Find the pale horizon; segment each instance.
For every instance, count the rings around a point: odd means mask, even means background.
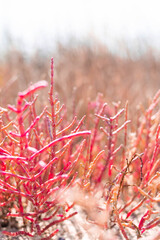
[[[157,0],[149,1],[151,0],[122,0],[118,1],[114,0],[111,1],[107,0],[83,0],[79,1],[73,0],[39,0],[29,1],[15,0],[0,0],[0,43],[3,44],[5,35],[9,33],[18,44],[21,43],[24,47],[32,50],[36,47],[51,45],[55,43],[58,40],[65,43],[72,37],[82,42],[86,40],[89,41],[94,38],[112,48],[116,47],[116,41],[123,40],[131,47],[138,40],[143,41],[149,44],[154,48],[160,49],[160,45],[159,41],[160,35],[160,23],[159,10],[160,2]]]

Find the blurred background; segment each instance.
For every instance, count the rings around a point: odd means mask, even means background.
[[[103,93],[106,102],[110,103],[120,101],[123,107],[127,99],[131,109],[138,108],[140,104],[146,105],[154,95],[159,88],[160,84],[160,14],[159,16],[160,2],[156,0],[80,0],[30,0],[26,1],[16,0],[0,0],[0,105],[5,107],[9,103],[14,104],[18,92],[23,90],[32,83],[42,79],[49,81],[50,67],[50,58],[54,56],[55,74],[55,87],[61,100],[63,100],[71,110],[74,101],[80,114],[85,113],[88,100],[95,100],[98,92]]]

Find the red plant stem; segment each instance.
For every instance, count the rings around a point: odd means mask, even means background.
[[[36,91],[41,88],[47,87],[48,83],[46,82],[48,81],[43,80],[39,81],[36,83],[32,85],[26,90],[22,92],[19,93],[18,96],[23,99],[24,98],[25,98],[31,95]]]
[[[6,231],[2,231],[2,234],[7,235],[13,237],[20,236],[18,235],[23,235],[31,237],[33,237],[35,236],[25,231],[11,232]]]
[[[70,209],[74,207],[75,203],[73,203],[70,205],[67,204],[67,209],[64,211],[69,212]]]
[[[26,177],[16,174],[15,174],[5,171],[0,170],[0,174],[7,176],[6,175],[8,176],[17,178],[23,180],[32,180],[28,177]],[[0,181],[1,181],[1,180],[0,179]]]
[[[12,217],[28,217],[29,216],[33,218],[37,216],[37,213],[35,212],[26,213],[22,212],[24,213],[8,213],[7,216]],[[31,219],[30,221],[32,221]]]
[[[150,177],[155,173],[157,168],[160,166],[160,159],[159,159],[154,163],[154,167],[153,165],[151,172],[150,170]]]
[[[75,172],[77,164],[80,162],[81,158],[80,158],[82,154],[83,149],[84,151],[84,145],[85,147],[86,140],[83,140],[78,150],[78,156],[77,157],[70,166],[70,170],[71,169],[69,173],[67,174],[70,176]]]
[[[108,154],[106,159],[105,164],[102,169],[99,177],[97,183],[101,182],[103,176],[106,169],[109,163],[109,168],[108,173],[110,177],[111,175],[111,167],[112,163],[111,161],[111,157],[112,151],[111,153],[112,139],[112,135],[113,127],[111,119],[110,118],[108,125],[109,123],[109,129],[108,144]]]
[[[59,232],[59,230],[57,229],[47,237],[43,238],[40,239],[43,240],[48,240],[52,239],[53,236]]]
[[[31,124],[31,121],[35,121],[33,120],[35,119],[37,115],[36,116],[36,111],[35,104],[38,97],[38,94],[34,95],[36,96],[32,96],[31,94],[30,99],[31,102],[29,103],[30,109],[30,113],[29,111],[30,116],[29,120],[29,124]],[[39,130],[38,127],[37,130]]]
[[[8,109],[16,113],[17,113],[17,108],[16,107],[9,104],[8,105]]]
[[[54,141],[56,138],[56,128],[55,113],[55,104],[53,99],[54,83],[54,65],[53,58],[51,58],[51,81],[50,88],[49,97],[51,108],[51,114],[52,120],[51,118],[52,128],[52,135]],[[55,146],[52,146],[52,152],[51,157],[54,158],[55,154]]]
[[[72,133],[72,134],[60,137],[60,138],[54,140],[50,143],[35,153],[29,158],[30,161],[34,158],[36,157],[43,152],[47,150],[45,149],[51,148],[49,147],[53,146],[58,143],[65,140],[72,139],[72,138],[81,136],[86,135],[90,135],[91,133],[91,131],[82,131],[80,132]]]
[[[123,237],[127,240],[129,240],[129,239],[125,231],[123,226],[119,217],[119,214],[117,208],[116,208],[114,212],[115,212],[117,222],[119,226],[120,230],[122,233]]]
[[[113,134],[113,135],[118,133],[119,132],[124,128],[125,128],[127,124],[131,122],[132,121],[128,120],[123,124],[121,124],[123,125],[111,133]]]
[[[56,207],[58,208],[53,212],[51,216],[43,218],[42,221],[47,221],[54,217],[57,213],[59,211],[60,207]]]
[[[46,110],[46,107],[41,114],[39,115],[41,116],[37,116],[34,120],[32,124],[31,122],[31,124],[25,131],[22,135],[20,134],[15,133],[13,132],[9,132],[12,136],[16,137],[20,137],[21,138],[26,136],[28,132],[30,132],[32,128],[34,128],[37,123],[44,114]]]
[[[144,129],[144,122],[142,122],[139,128],[138,135],[136,138],[134,145],[134,148],[137,149],[137,147],[139,144],[141,140]]]
[[[146,221],[148,215],[150,215],[150,210],[148,210],[141,219],[139,223],[139,227],[138,225],[139,230],[141,230],[143,226],[145,221]]]
[[[112,154],[113,156],[117,154],[118,151],[122,148],[123,148],[123,145],[122,144],[116,148],[113,152]]]
[[[154,227],[155,227],[160,224],[160,220],[158,216],[157,218],[156,218],[146,225],[143,229],[144,230],[150,229]],[[144,232],[144,231],[143,230],[143,232]]]
[[[128,102],[127,100],[125,107],[125,122],[127,122],[128,118]],[[125,128],[124,141],[124,145],[126,149],[127,143],[127,126],[126,124]]]
[[[2,127],[1,126],[1,131],[5,130],[13,124],[13,121],[10,121],[8,124]]]
[[[22,197],[20,196],[18,196],[19,210],[22,215],[24,213],[23,202]],[[25,224],[24,217],[23,219],[23,224]],[[19,191],[20,190],[18,185],[17,190]]]
[[[19,141],[18,141],[11,136],[10,135],[6,130],[3,130],[5,134],[11,141],[17,143],[15,144],[19,144]]]
[[[25,163],[25,160],[28,160],[24,157],[22,157],[7,155],[9,156],[5,155],[5,156],[0,155],[0,160],[10,160],[19,161],[23,163]]]
[[[7,193],[19,195],[27,198],[33,198],[33,196],[25,193],[23,192],[22,192],[15,190],[6,189],[2,187],[0,187],[0,191],[3,192],[7,192]]]
[[[109,120],[113,121],[119,117],[124,111],[124,108],[122,109],[112,117],[107,118],[107,117],[99,115],[100,114],[95,114],[95,116],[97,116],[103,120],[107,122],[111,121]]]
[[[45,112],[47,107],[45,107],[42,113],[34,119],[33,123],[27,128],[24,134],[26,135],[29,131],[30,132],[33,127],[35,127],[35,126],[40,119],[41,117],[42,119],[42,115],[43,116]]]
[[[155,142],[156,141],[153,153],[152,158],[150,162],[149,170],[144,177],[146,183],[147,182],[148,182],[151,175],[151,172],[155,162],[158,151],[160,147],[159,142],[160,125],[159,123],[156,134],[156,138]]]
[[[160,91],[158,91],[154,98],[152,103],[149,107],[146,112],[148,116],[150,114],[151,114],[153,110],[159,102],[159,99]]]
[[[112,117],[110,117],[111,121],[115,120],[115,119],[119,118],[119,116],[123,113],[125,109],[124,108],[120,110],[118,111],[120,112],[115,113],[117,114]],[[108,119],[109,121],[109,118]]]
[[[40,137],[37,130],[34,128],[33,130],[36,137],[36,141],[38,146],[37,149],[39,149],[39,146],[43,146],[43,144],[41,142]]]
[[[144,197],[137,205],[128,212],[126,218],[129,218],[132,214],[134,212],[139,208],[140,208],[145,201],[146,199],[146,197]]]
[[[61,111],[62,113],[62,109],[63,110],[65,105],[63,103],[60,108],[59,106],[59,108],[55,113],[55,117],[59,115],[60,113]],[[58,103],[59,103],[59,102],[58,101]]]
[[[56,182],[61,181],[59,180],[67,179],[68,178],[68,174],[64,174],[62,175],[54,176],[53,178],[46,181],[45,183],[41,184],[41,188],[43,189],[47,187],[48,184],[49,186]]]
[[[39,203],[40,207],[43,203],[43,206],[45,202],[46,204],[47,200],[47,198],[48,200],[51,195],[54,196],[55,191],[56,192],[56,194],[59,189],[59,187],[54,187],[56,188],[51,187],[53,188],[49,188],[52,190],[48,190],[47,195],[46,193],[43,199],[39,201]],[[40,196],[41,198],[41,193]]]
[[[150,108],[146,111],[146,131],[147,129],[146,136],[146,141],[145,148],[148,149],[148,146],[150,138],[151,124],[151,116],[153,108],[152,108],[148,107]],[[151,106],[153,105],[155,104],[151,104]]]
[[[46,171],[46,170],[50,165],[55,163],[56,162],[58,158],[56,158],[52,159],[48,164],[45,165],[47,166],[43,167],[43,169],[38,173],[32,177],[32,181],[34,181],[39,177],[40,177],[41,174],[45,171]],[[32,171],[34,172],[34,168]]]
[[[87,171],[86,179],[89,180],[89,178],[90,178],[94,168],[96,165],[99,159],[101,158],[105,151],[103,149],[102,151],[97,154],[97,155],[92,161],[89,166],[88,173]]]
[[[153,154],[150,165],[150,170],[152,170],[153,164],[154,164],[157,152],[160,146],[159,138],[160,128],[160,124],[159,124],[157,129],[156,136],[156,142],[155,147],[153,153]]]
[[[94,129],[93,136],[91,140],[90,151],[90,163],[92,161],[92,157],[93,153],[92,153],[95,142],[96,137],[98,129],[98,127],[100,119],[98,118],[97,118]],[[104,111],[106,106],[108,105],[105,103],[98,112],[98,113],[96,114],[101,116],[101,113],[102,115]]]
[[[71,132],[73,133],[77,132],[80,128],[82,126],[83,122],[86,117],[86,115],[84,115],[78,123],[74,130]]]
[[[47,82],[45,81],[39,81],[38,83],[34,84],[28,88],[28,89],[23,92],[20,92],[18,96],[17,105],[17,119],[19,128],[20,136],[20,156],[23,156],[23,150],[28,147],[28,142],[25,134],[25,130],[23,120],[23,115],[22,117],[23,111],[22,103],[24,99],[24,98],[29,96],[33,94],[37,89],[42,88],[47,86]]]
[[[23,97],[20,97],[20,95],[17,101],[17,118],[19,130],[20,140],[20,156],[23,156],[23,150],[28,147],[28,143],[25,134],[24,136],[25,130],[23,120],[23,118],[22,113],[23,115],[22,109],[22,105]]]
[[[73,126],[77,119],[76,115],[73,119],[73,121],[66,127],[62,129],[64,130],[59,131],[56,135],[56,136],[61,135],[66,131],[68,130]]]
[[[61,219],[57,220],[54,221],[49,224],[44,228],[41,230],[41,233],[45,232],[46,230],[52,226],[64,221],[72,217],[78,213],[76,212],[73,213],[66,217],[62,217]]]
[[[61,118],[56,122],[55,127],[59,126],[62,122],[63,120],[63,118]]]

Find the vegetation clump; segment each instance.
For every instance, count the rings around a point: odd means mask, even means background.
[[[102,95],[98,94],[96,100],[88,103],[86,115],[79,120],[76,114],[77,110],[73,103],[73,116],[71,122],[67,119],[67,111],[64,105],[61,105],[54,91],[54,80],[53,57],[51,63],[51,76],[50,89],[48,94],[49,100],[49,106],[45,106],[39,114],[36,103],[38,96],[36,92],[48,86],[47,81],[40,81],[31,85],[24,91],[18,93],[16,105],[9,105],[5,108],[0,107],[0,207],[1,217],[5,221],[10,221],[14,218],[22,220],[21,229],[17,228],[17,232],[3,231],[4,234],[11,236],[25,235],[35,239],[38,237],[43,240],[52,239],[59,230],[60,224],[77,214],[76,205],[79,205],[86,210],[87,221],[97,226],[105,232],[117,226],[124,239],[130,239],[130,228],[138,238],[160,224],[159,211],[157,207],[160,201],[160,173],[159,169],[160,159],[160,130],[159,111],[160,89],[150,103],[147,109],[139,109],[136,126],[128,118],[128,101],[122,109],[119,102],[109,106],[104,100]],[[86,203],[86,198],[91,201]]]

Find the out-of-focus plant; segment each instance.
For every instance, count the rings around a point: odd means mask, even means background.
[[[107,104],[103,103],[99,104],[99,108],[95,114],[96,119],[94,129],[92,130],[89,159],[88,159],[85,173],[79,189],[83,188],[86,193],[87,190],[88,198],[93,199],[93,197],[99,196],[91,210],[88,205],[89,216],[92,216],[92,222],[107,230],[117,225],[125,239],[129,239],[128,229],[133,229],[138,238],[142,236],[144,232],[159,225],[160,221],[158,206],[157,204],[160,202],[160,186],[159,182],[160,178],[159,166],[160,162],[160,113],[159,109],[160,91],[158,91],[152,100],[147,110],[139,109],[140,113],[137,120],[137,129],[133,132],[126,129],[131,120],[128,120],[128,102],[124,108],[118,110],[119,104],[114,104],[115,111],[107,108]],[[97,216],[102,213],[101,222]],[[84,205],[81,200],[80,205]],[[86,204],[84,209],[87,209]],[[77,203],[80,201],[76,199]],[[94,220],[93,217],[93,211],[94,213]],[[102,144],[104,150],[102,150]],[[103,201],[103,207],[101,206]],[[95,213],[97,210],[97,215]],[[108,216],[104,218],[103,216]],[[122,118],[123,113],[124,117]]]

